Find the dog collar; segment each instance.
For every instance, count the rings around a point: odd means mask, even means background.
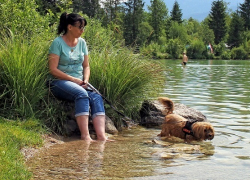
[[[192,125],[197,122],[197,120],[195,121],[186,121],[186,123],[184,127],[183,126],[182,130],[185,134],[186,137],[186,135],[190,135],[194,136],[192,129]]]

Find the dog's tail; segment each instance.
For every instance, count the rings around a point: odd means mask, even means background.
[[[159,97],[158,99],[160,103],[164,105],[164,106],[167,111],[167,115],[170,114],[172,114],[174,110],[174,105],[173,101],[166,97]]]

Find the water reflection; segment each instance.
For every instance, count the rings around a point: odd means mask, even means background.
[[[61,145],[56,145],[50,148],[45,150],[38,155],[33,160],[29,161],[29,165],[31,162],[31,169],[35,175],[34,178],[37,179],[86,179],[89,177],[96,177],[101,176],[102,165],[103,161],[103,154],[105,147],[105,142],[98,142],[92,143],[79,140],[75,139],[70,139],[70,141],[66,142]]]

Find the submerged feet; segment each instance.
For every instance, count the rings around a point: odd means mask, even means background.
[[[96,138],[98,139],[94,140],[89,136],[81,136],[81,140],[83,140],[89,142],[103,141],[106,142],[112,142],[116,140],[107,139],[109,138],[106,137],[98,137]]]

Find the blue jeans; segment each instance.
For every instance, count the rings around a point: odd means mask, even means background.
[[[98,94],[92,91],[87,90],[82,87],[79,85],[73,82],[65,80],[51,80],[48,85],[53,95],[57,98],[61,100],[63,100],[75,102],[75,117],[81,116],[84,115],[89,115],[90,110],[91,112],[92,118],[94,118],[98,115],[105,115],[105,112],[104,105],[102,97]]]

